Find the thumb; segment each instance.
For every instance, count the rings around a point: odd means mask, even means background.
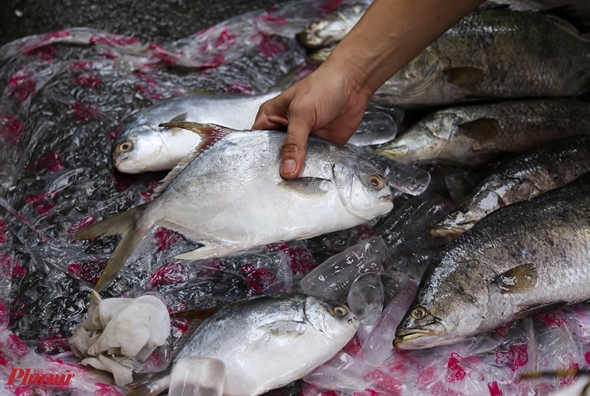
[[[299,117],[290,120],[288,126],[287,134],[286,135],[281,148],[281,159],[280,174],[282,178],[289,179],[296,178],[299,174],[304,165],[306,150],[306,145],[311,128],[303,118]]]

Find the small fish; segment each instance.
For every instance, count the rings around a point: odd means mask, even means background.
[[[475,10],[452,27],[380,87],[372,99],[378,102],[408,106],[425,106],[455,104],[469,100],[510,99],[534,97],[558,97],[578,95],[586,91],[590,84],[590,71],[587,60],[590,56],[590,40],[582,37],[574,26],[564,19],[546,12],[519,12],[506,9]]]
[[[180,359],[195,356],[214,358],[225,363],[226,372],[223,394],[228,396],[237,395],[258,395],[272,389],[278,388],[302,377],[331,358],[351,340],[359,326],[359,322],[355,315],[344,305],[317,297],[300,294],[289,294],[278,296],[261,296],[239,301],[222,308],[204,321],[186,342],[174,360],[173,367]],[[158,394],[169,386],[170,376],[161,379],[150,386],[150,394]],[[134,393],[141,394],[141,388],[135,388]]]
[[[551,191],[532,200],[513,204],[493,212],[447,245],[431,263],[420,284],[418,293],[396,332],[394,347],[401,349],[423,349],[451,344],[476,335],[490,331],[506,323],[543,311],[588,300],[590,296],[590,208],[590,174],[587,173],[565,187]]]
[[[251,127],[261,104],[277,95],[280,91],[273,91],[263,95],[248,96],[232,94],[189,94],[176,97],[141,110],[124,125],[121,133],[115,139],[112,146],[112,160],[114,165],[120,172],[132,174],[154,171],[170,170],[180,162],[201,142],[200,136],[194,132],[179,128],[159,128],[160,123],[187,121],[202,123],[211,123],[242,130]],[[371,104],[357,130],[350,140],[351,144],[362,145],[371,145],[384,143],[393,139],[396,134],[404,111],[394,106],[379,106]]]
[[[504,101],[496,103],[456,106],[437,111],[425,117],[412,126],[406,133],[379,148],[376,153],[405,163],[426,162],[438,162],[479,166],[503,154],[519,154],[541,146],[548,142],[571,136],[590,134],[590,103],[569,99],[535,99],[531,100]]]
[[[111,283],[137,245],[154,226],[158,225],[174,230],[204,245],[194,251],[176,257],[183,259],[199,259],[225,256],[245,249],[281,241],[310,238],[322,234],[352,227],[389,212],[393,207],[391,191],[385,178],[371,165],[349,150],[313,136],[308,140],[306,161],[298,179],[284,181],[279,174],[280,150],[285,134],[278,131],[237,131],[220,126],[183,122],[172,122],[163,126],[174,128],[190,128],[201,135],[202,141],[195,151],[168,174],[163,183],[155,192],[153,201],[87,227],[77,235],[78,240],[118,234],[125,236],[113,253],[95,289],[99,292]]]
[[[243,130],[251,127],[261,104],[278,95],[280,91],[274,90],[268,93],[250,96],[234,94],[191,94],[181,95],[146,108],[137,113],[123,126],[122,131],[113,142],[112,149],[112,160],[114,165],[120,172],[132,174],[153,171],[170,170],[175,166],[195,148],[200,143],[201,139],[199,135],[181,128],[170,128],[163,130],[158,126],[164,122],[187,121],[223,125],[230,128]]]
[[[538,150],[520,156],[508,162],[497,172],[489,176],[480,184],[475,193],[462,204],[459,208],[437,223],[430,231],[432,237],[456,236],[467,230],[488,214],[502,207],[518,202],[529,200],[547,191],[562,187],[583,174],[590,171],[590,137],[574,137],[553,143]]]
[[[316,49],[336,43],[342,40],[356,24],[364,14],[370,4],[370,1],[354,2],[343,4],[334,11],[329,13],[323,18],[307,25],[296,37],[303,45],[311,49]]]

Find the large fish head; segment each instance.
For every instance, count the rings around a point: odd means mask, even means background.
[[[314,329],[324,337],[332,341],[333,343],[345,345],[354,335],[359,326],[359,320],[349,309],[346,305],[312,296],[307,296],[305,304],[305,315],[306,319]]]
[[[169,170],[178,164],[200,141],[200,137],[194,132],[178,128],[159,128],[160,121],[140,118],[125,125],[122,131],[113,142],[112,151],[112,160],[114,165],[120,172],[133,174],[154,171]]]
[[[332,168],[333,175],[333,179],[341,201],[348,212],[358,217],[367,221],[384,214],[390,211],[393,207],[391,190],[385,178],[380,172],[367,162],[355,156],[355,162],[345,161],[349,163],[335,163]]]
[[[401,104],[416,103],[422,103],[426,98],[437,94],[439,90],[441,72],[440,67],[440,56],[435,49],[429,46],[415,58],[401,69],[392,77],[383,84],[375,93],[375,97]]]
[[[427,162],[436,159],[444,149],[454,133],[458,130],[461,119],[452,113],[442,112],[438,112],[424,118],[414,125],[404,134],[398,138],[376,150],[374,153],[406,163],[425,161]]]
[[[436,347],[458,342],[476,334],[480,323],[484,320],[487,311],[488,293],[486,277],[484,273],[484,267],[478,261],[472,260],[451,266],[447,265],[439,265],[432,269],[432,263],[427,274],[423,278],[417,295],[397,329],[394,344],[396,348],[409,350]]]

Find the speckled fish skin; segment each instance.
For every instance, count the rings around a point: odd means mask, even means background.
[[[307,25],[301,32],[296,35],[297,39],[305,46],[311,49],[316,49],[336,43],[343,39],[360,19],[370,5],[370,1],[361,1],[343,4],[334,11],[331,12],[323,18]]]
[[[212,315],[196,330],[179,353],[176,359],[193,356],[203,356],[219,359],[226,364],[226,377],[223,391],[223,395],[257,395],[282,386],[302,377],[331,358],[348,343],[355,333],[359,323],[357,318],[344,305],[311,296],[297,294],[280,296],[266,296],[240,301],[224,308]]]
[[[372,98],[385,103],[417,106],[450,104],[479,99],[572,96],[586,90],[590,81],[590,70],[587,59],[590,55],[590,41],[581,37],[573,26],[564,20],[546,13],[519,12],[502,9],[493,9],[472,12],[450,29],[383,85]]]
[[[154,171],[159,171],[172,169],[198,145],[200,141],[199,135],[193,132],[179,128],[162,129],[158,125],[174,120],[216,124],[240,130],[249,129],[253,124],[260,105],[279,94],[278,90],[269,93],[250,96],[235,94],[187,94],[176,97],[141,110],[125,123],[120,134],[114,140],[112,146],[112,160],[114,165],[120,172],[133,174]]]
[[[532,99],[528,100],[505,101],[489,104],[476,104],[450,107],[430,114],[416,123],[404,134],[379,148],[375,153],[406,163],[447,163],[467,165],[476,167],[486,163],[502,154],[520,154],[539,147],[548,142],[572,136],[590,134],[590,103],[571,99]]]
[[[75,237],[82,239],[119,234],[124,236],[112,255],[95,289],[99,292],[111,283],[137,245],[154,226],[159,225],[176,231],[204,245],[197,250],[176,256],[183,259],[199,259],[225,256],[245,249],[281,241],[310,238],[321,234],[349,228],[363,223],[390,211],[393,206],[390,187],[378,170],[349,150],[319,138],[310,138],[307,147],[306,161],[299,177],[293,180],[283,180],[279,173],[280,150],[285,134],[277,131],[234,131],[219,126],[188,123],[176,123],[172,125],[199,125],[212,134],[227,134],[188,163],[177,166],[167,177],[164,184],[157,189],[152,201],[85,228]]]
[[[583,174],[590,171],[590,137],[574,137],[553,143],[538,150],[520,156],[505,164],[501,170],[489,176],[480,184],[475,193],[462,204],[459,208],[437,223],[430,231],[432,237],[456,236],[467,230],[487,215],[500,208],[514,203],[529,200],[545,192],[564,186]]]
[[[416,297],[397,330],[394,345],[400,349],[421,349],[451,344],[475,335],[487,332],[514,320],[562,305],[578,303],[590,299],[590,175],[586,174],[565,187],[542,195],[533,200],[514,204],[492,213],[453,241],[436,257],[423,277]]]

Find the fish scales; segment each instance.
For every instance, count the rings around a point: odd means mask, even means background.
[[[96,286],[96,291],[105,288],[113,279],[137,245],[154,226],[158,225],[174,230],[204,245],[196,250],[176,257],[184,259],[197,259],[225,256],[245,249],[281,241],[306,238],[355,226],[388,212],[392,209],[391,191],[386,181],[374,167],[349,150],[318,138],[309,138],[306,161],[298,179],[284,181],[279,173],[280,150],[285,132],[271,131],[237,131],[217,126],[183,122],[165,124],[171,127],[194,127],[196,132],[202,134],[203,142],[184,162],[172,170],[155,193],[153,201],[87,227],[76,236],[81,239],[120,234],[124,237],[111,256],[104,273]]]
[[[240,130],[250,128],[254,122],[258,109],[263,103],[279,94],[279,90],[273,90],[267,93],[249,96],[236,94],[221,94],[217,93],[181,95],[141,110],[127,121],[123,127],[121,132],[114,140],[112,146],[112,155],[113,163],[118,170],[124,173],[140,173],[150,171],[171,170],[182,158],[187,156],[201,141],[199,135],[191,131],[179,128],[162,129],[158,127],[161,123],[173,121],[187,121],[216,124]]]
[[[546,13],[518,12],[502,9],[491,9],[472,12],[451,28],[390,79],[376,93],[373,99],[392,104],[417,105],[437,105],[457,103],[466,100],[500,98],[518,98],[548,96],[570,96],[579,94],[587,90],[590,79],[590,69],[587,62],[590,51],[590,41],[581,37],[573,26],[564,20]]]
[[[196,356],[206,357],[221,360],[225,365],[224,395],[258,395],[270,390],[283,386],[302,377],[331,358],[351,340],[359,326],[359,322],[355,315],[344,305],[317,297],[300,294],[287,294],[278,296],[266,295],[243,300],[225,306],[205,320],[188,339],[172,363],[172,369],[180,359]],[[157,394],[166,388],[169,383],[165,378],[152,385],[153,394]]]
[[[453,241],[435,258],[423,278],[417,296],[397,330],[395,346],[401,349],[418,349],[450,344],[472,336],[492,330],[501,325],[552,307],[581,302],[590,298],[590,178],[588,173],[567,186],[542,195],[533,200],[514,204],[492,213]]]
[[[376,153],[405,163],[424,162],[438,162],[479,166],[503,154],[519,154],[539,147],[546,143],[572,136],[590,134],[590,103],[572,99],[555,98],[557,99],[537,99],[506,101],[496,103],[455,106],[432,113],[417,122],[403,135],[379,148]]]
[[[495,210],[513,203],[531,199],[547,191],[562,187],[583,174],[590,171],[590,137],[574,137],[555,142],[536,151],[522,155],[506,163],[501,170],[487,177],[478,187],[475,192],[459,208],[437,223],[430,231],[430,236],[456,236],[470,228],[481,219]]]

